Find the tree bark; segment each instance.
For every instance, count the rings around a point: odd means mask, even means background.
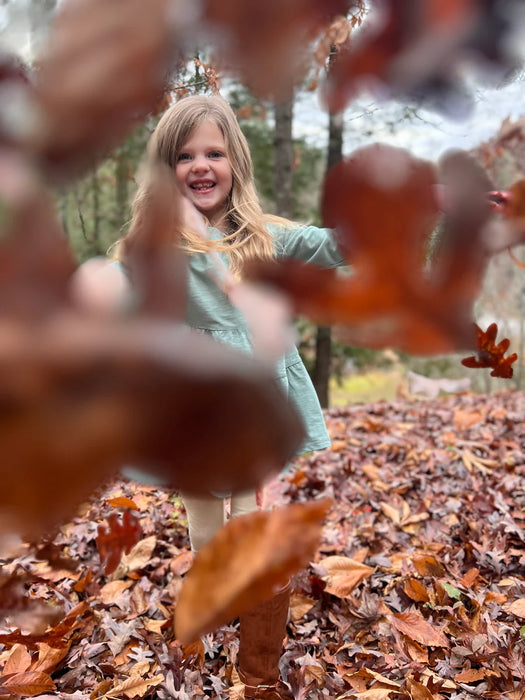
[[[328,408],[330,403],[329,384],[331,369],[332,339],[331,326],[317,326],[315,360],[313,372],[313,382],[322,408]],[[327,171],[343,158],[343,124],[342,115],[330,113],[327,155]],[[337,52],[336,48],[332,47],[330,62]]]
[[[275,123],[274,148],[274,188],[275,214],[289,219],[293,218],[293,169],[294,155],[292,133],[293,107],[294,102],[293,97],[284,102],[276,103],[274,107]]]

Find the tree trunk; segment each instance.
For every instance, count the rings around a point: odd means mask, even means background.
[[[128,160],[126,154],[121,150],[116,152],[115,161],[115,174],[116,186],[115,190],[116,204],[116,211],[117,225],[120,230],[123,227],[128,217],[128,203],[129,195],[128,191],[129,173]]]
[[[294,102],[293,97],[286,101],[274,105],[275,124],[274,149],[274,186],[275,214],[289,219],[293,218],[293,167],[294,155],[292,133],[293,107]]]
[[[317,326],[315,360],[313,372],[313,382],[322,408],[329,408],[329,385],[331,365],[332,337],[330,326]],[[330,114],[327,156],[327,171],[342,159],[343,149],[343,122],[342,115],[336,114]],[[335,56],[336,48],[332,47],[330,61]]]

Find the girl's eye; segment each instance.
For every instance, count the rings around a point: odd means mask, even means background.
[[[213,158],[219,158],[223,157],[223,153],[222,153],[218,151],[213,151],[208,155]]]
[[[180,153],[177,158],[178,163],[180,161],[188,160],[190,159],[190,155],[187,153]]]

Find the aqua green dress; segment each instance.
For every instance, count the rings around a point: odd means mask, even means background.
[[[248,353],[253,351],[246,322],[241,312],[231,304],[228,298],[213,279],[217,273],[210,255],[206,253],[190,255],[188,274],[188,300],[186,321],[189,326],[206,333],[216,340]],[[276,375],[301,417],[306,436],[297,454],[323,449],[331,445],[319,402],[314,387],[297,349],[293,348],[287,355],[279,360],[276,367]],[[283,228],[271,225],[269,229],[275,240],[276,259],[293,258],[329,268],[345,264],[330,230],[311,226],[299,226],[292,228]],[[209,229],[210,238],[219,239],[222,235],[217,229]],[[225,265],[229,265],[226,253],[220,253]]]

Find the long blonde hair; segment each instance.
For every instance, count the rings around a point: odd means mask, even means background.
[[[190,254],[209,251],[213,249],[226,251],[229,257],[232,271],[236,276],[241,276],[244,264],[251,260],[269,260],[275,255],[273,237],[266,227],[270,223],[277,223],[283,226],[290,226],[291,222],[276,216],[264,214],[261,208],[255,185],[252,160],[247,141],[230,106],[223,98],[216,96],[189,96],[182,99],[166,110],[149,140],[147,150],[148,162],[162,162],[174,173],[179,153],[195,128],[207,120],[212,121],[220,130],[225,141],[227,155],[232,169],[233,183],[228,202],[228,215],[229,229],[220,242],[206,240],[196,231],[185,229],[180,234],[182,248]],[[128,237],[140,235],[145,208],[149,199],[148,189],[150,185],[147,180],[139,185],[132,206],[132,219]]]

